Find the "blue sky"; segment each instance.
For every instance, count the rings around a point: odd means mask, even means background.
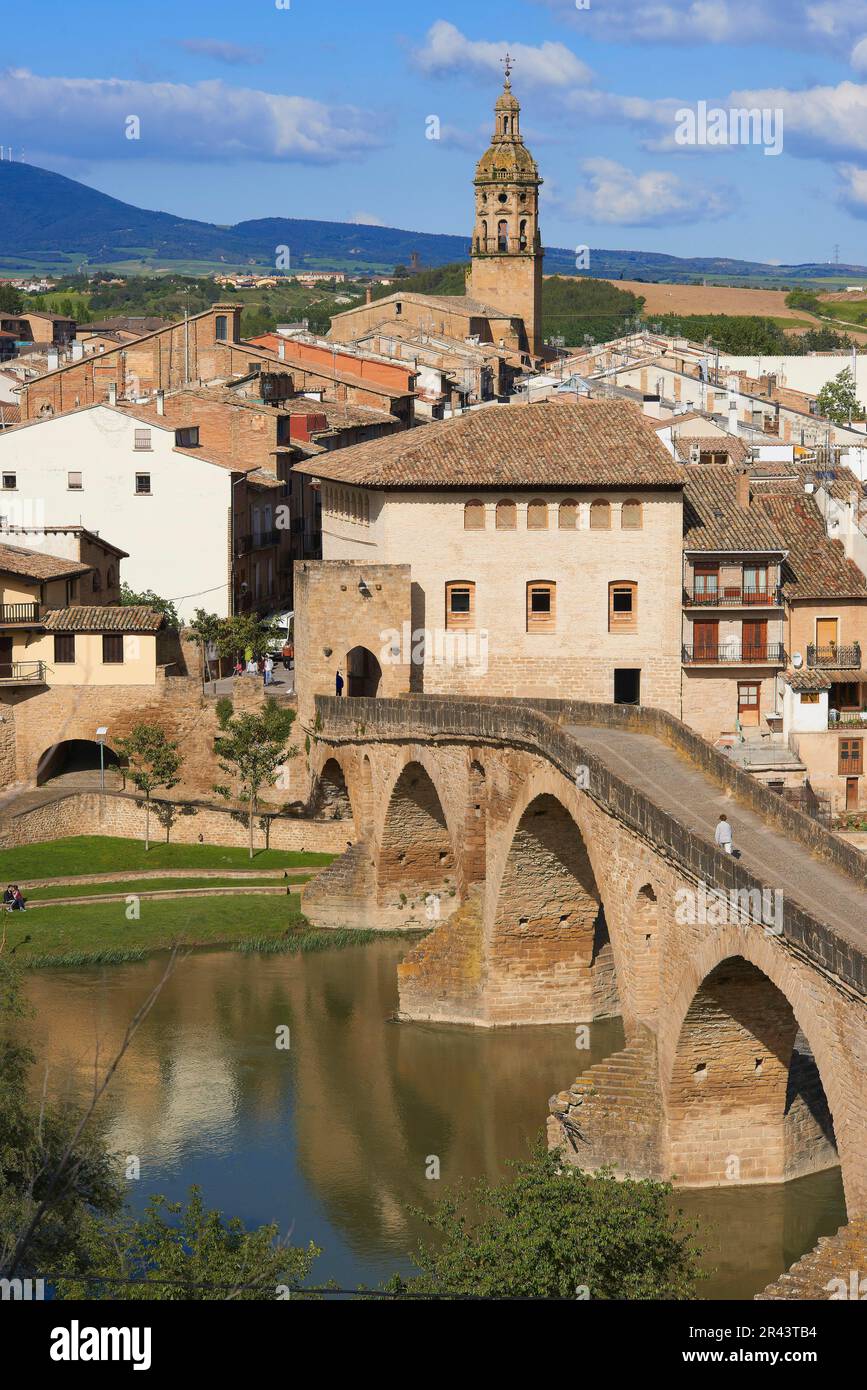
[[[550,245],[592,245],[791,262],[833,259],[867,264],[867,0],[512,0],[410,5],[384,0],[249,0],[149,0],[147,6],[92,0],[14,4],[6,0],[0,42],[0,141],[31,162],[64,173],[132,203],[221,223],[278,215],[366,221],[428,231],[469,233],[473,163],[487,143],[506,44],[518,56],[512,86],[523,103],[523,133],[545,176],[543,238]],[[678,110],[694,110],[699,100],[724,109],[744,105],[783,111],[783,152],[771,157],[757,144],[698,147],[677,142]],[[125,138],[127,116],[141,119],[140,140]],[[439,118],[441,139],[426,139],[426,119]]]

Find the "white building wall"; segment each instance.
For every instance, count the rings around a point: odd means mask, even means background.
[[[44,525],[81,524],[130,553],[121,570],[124,581],[134,590],[151,589],[160,596],[175,601],[181,616],[190,619],[198,606],[225,617],[229,610],[228,532],[232,474],[225,468],[174,450],[174,429],[143,423],[107,407],[97,407],[0,433],[0,471],[17,475],[17,489],[0,491],[0,513],[11,525]],[[136,428],[150,428],[151,451],[139,451],[134,448]],[[151,495],[135,495],[135,474],[150,473]],[[82,490],[68,488],[69,471],[82,473]]]

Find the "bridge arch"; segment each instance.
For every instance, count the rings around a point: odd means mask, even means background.
[[[774,952],[758,926],[741,932],[728,927],[716,951],[699,950],[700,961],[686,973],[667,1019],[665,1045],[671,1055],[663,1060],[663,1091],[668,1130],[669,1169],[679,1185],[695,1186],[737,1183],[776,1183],[841,1164],[845,1187],[849,1168],[854,1172],[852,1144],[837,1121],[846,1115],[835,1048],[819,1010],[799,986],[791,965]]]
[[[440,794],[429,772],[420,760],[410,758],[399,771],[387,800],[377,859],[377,900],[381,905],[425,902],[431,895],[439,899],[439,910],[444,916],[454,903],[456,873],[454,850]]]
[[[312,799],[312,812],[315,816],[329,819],[350,820],[354,817],[346,778],[342,764],[336,756],[329,756],[314,783]]]
[[[554,790],[532,778],[501,839],[498,870],[489,887],[491,898],[488,981],[494,1015],[498,1005],[514,1019],[517,1010],[523,1021],[583,1021],[619,1011],[614,954],[604,910],[602,892],[575,810]]]

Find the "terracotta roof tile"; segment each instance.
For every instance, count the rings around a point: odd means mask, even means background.
[[[124,606],[76,606],[46,611],[43,622],[46,630],[58,632],[131,632],[148,633],[155,632],[164,624],[162,615],[144,605]]]
[[[83,575],[91,571],[92,566],[65,558],[51,555],[21,547],[0,543],[0,571],[40,581]]]
[[[505,487],[682,487],[687,471],[670,456],[636,405],[620,400],[551,401],[491,406],[461,416],[339,450],[325,459],[295,464],[296,471],[359,485],[401,488],[451,487],[456,488]]]
[[[763,493],[756,502],[783,538],[789,553],[782,572],[784,592],[789,599],[859,597],[867,597],[867,579],[858,566],[846,557],[842,543],[827,536],[823,519],[813,497],[802,492],[794,494],[787,492]]]
[[[784,553],[786,544],[768,515],[755,499],[749,507],[740,506],[737,499],[737,473],[731,465],[693,467],[689,470],[684,496],[684,548],[690,551]]]

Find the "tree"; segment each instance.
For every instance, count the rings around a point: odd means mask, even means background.
[[[823,386],[817,396],[818,413],[837,424],[848,424],[853,417],[860,419],[864,418],[864,408],[857,399],[855,378],[851,368],[845,367],[834,379]]]
[[[118,751],[127,758],[129,765],[129,775],[135,786],[145,794],[146,816],[145,851],[149,851],[150,809],[150,799],[153,791],[161,787],[169,790],[178,783],[182,760],[178,744],[169,740],[161,726],[138,723],[134,727],[129,737],[118,741]]]
[[[120,602],[122,606],[145,606],[163,615],[167,626],[176,629],[180,627],[180,622],[174,602],[160,597],[151,590],[135,592],[124,581],[121,586],[121,595]]]
[[[255,614],[238,614],[221,621],[217,637],[217,646],[222,656],[236,656],[250,650],[254,659],[263,656],[274,646],[281,635],[281,629],[277,623],[265,621]]]
[[[236,798],[246,807],[249,833],[249,857],[254,857],[254,820],[258,811],[260,793],[264,787],[276,785],[278,767],[297,755],[298,749],[287,746],[295,716],[295,710],[281,707],[271,696],[259,714],[248,712],[228,716],[214,742],[219,768],[233,780]],[[225,800],[233,799],[232,786],[215,785],[214,791]]]
[[[11,285],[0,284],[0,311],[16,316],[21,314],[23,302],[20,292]]]
[[[226,1220],[219,1211],[206,1209],[198,1186],[191,1187],[187,1204],[169,1201],[163,1196],[153,1196],[142,1219],[135,1220],[127,1213],[110,1221],[92,1220],[86,1234],[87,1271],[97,1271],[102,1278],[95,1284],[75,1277],[83,1259],[57,1287],[61,1299],[193,1300],[274,1301],[281,1286],[293,1293],[300,1291],[320,1250],[311,1242],[306,1249],[280,1241],[276,1224],[247,1231],[239,1217]]]
[[[221,630],[221,619],[216,615],[208,613],[201,608],[197,608],[190,629],[194,634],[201,653],[203,689],[206,675],[208,679],[212,678],[208,654],[208,647],[215,646],[219,649],[219,641]]]
[[[421,1273],[407,1279],[395,1276],[385,1290],[405,1294],[442,1294],[455,1296],[575,1298],[585,1291],[589,1299],[690,1299],[700,1276],[694,1232],[670,1206],[671,1185],[650,1181],[618,1180],[606,1172],[590,1174],[565,1164],[560,1152],[548,1152],[540,1138],[528,1159],[511,1163],[515,1179],[493,1187],[486,1178],[457,1186],[453,1194],[438,1202],[432,1212],[416,1212],[437,1234],[433,1241],[421,1244],[413,1257]]]

